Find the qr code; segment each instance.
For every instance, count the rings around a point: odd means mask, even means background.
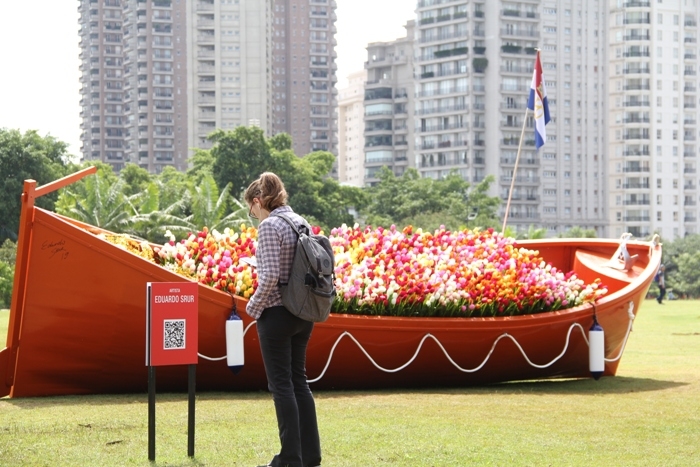
[[[185,349],[185,320],[164,320],[164,350],[181,349]]]

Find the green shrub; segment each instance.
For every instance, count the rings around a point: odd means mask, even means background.
[[[1,260],[0,262],[0,308],[9,308],[11,301],[12,292],[14,276],[14,267]]]

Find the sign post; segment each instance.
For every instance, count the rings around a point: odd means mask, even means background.
[[[195,409],[194,411],[196,366],[198,358],[198,284],[193,282],[149,283],[147,285],[146,352],[146,365],[148,369],[148,456],[150,461],[155,461],[155,399],[156,367],[167,365],[188,365],[188,456],[194,457]]]

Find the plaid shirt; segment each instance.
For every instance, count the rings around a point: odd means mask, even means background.
[[[308,227],[308,223],[288,206],[281,206],[272,211],[268,217],[261,222],[258,228],[258,235],[256,251],[258,283],[256,291],[250,299],[246,308],[246,313],[254,319],[258,319],[265,308],[282,305],[279,283],[288,283],[297,241],[297,235],[283,219],[274,215],[278,213],[284,213],[298,224],[302,223]]]

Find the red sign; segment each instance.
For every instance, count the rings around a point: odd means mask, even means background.
[[[196,364],[198,360],[198,284],[190,282],[152,283],[148,282],[147,288],[146,366],[183,365]]]

